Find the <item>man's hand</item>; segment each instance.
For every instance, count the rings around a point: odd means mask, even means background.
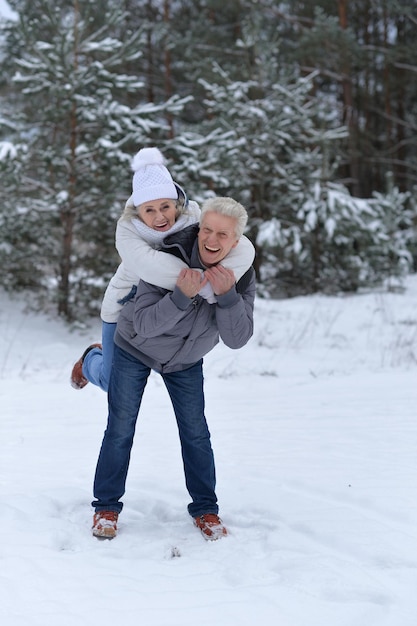
[[[197,270],[189,269],[185,268],[181,270],[177,280],[176,285],[186,296],[190,298],[194,298],[201,288],[208,283],[208,279]]]
[[[232,288],[235,283],[235,277],[233,271],[224,267],[221,265],[217,265],[209,268],[205,270],[204,274],[210,283],[213,289],[214,295],[222,295],[228,292]]]

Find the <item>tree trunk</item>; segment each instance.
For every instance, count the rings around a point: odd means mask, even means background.
[[[153,53],[152,32],[151,28],[148,28],[146,38],[147,36],[147,64],[148,68],[147,75],[147,96],[148,102],[154,102],[154,88],[153,84],[154,80],[154,66]],[[148,0],[147,7],[148,21],[151,22],[152,18],[152,9],[151,0]]]
[[[72,104],[69,123],[70,127],[70,135],[69,139],[70,153],[68,189],[68,198],[64,208],[61,210],[60,217],[63,231],[62,240],[62,247],[60,263],[60,272],[58,290],[58,313],[69,319],[71,318],[70,293],[71,257],[72,252],[76,206],[75,208],[75,203],[76,185],[77,181],[76,168],[77,126],[77,107],[75,99]],[[74,26],[73,30],[74,38],[74,70],[76,73],[78,66],[78,23],[79,11],[78,0],[74,0]]]
[[[343,120],[349,131],[349,158],[350,180],[353,195],[359,195],[360,184],[359,167],[357,152],[358,152],[357,140],[358,136],[356,118],[356,113],[353,100],[351,70],[349,61],[346,58],[342,63],[341,71],[342,79]],[[348,25],[348,18],[347,14],[348,0],[338,0],[339,23],[342,29],[346,29]]]
[[[167,35],[165,46],[164,56],[165,74],[165,97],[167,101],[172,95],[172,87],[171,64],[171,55],[169,47],[169,39]],[[169,127],[169,137],[171,140],[174,136],[173,115],[166,111],[166,117]],[[170,0],[164,0],[164,22],[168,25],[170,21]],[[166,30],[169,32],[169,29]]]

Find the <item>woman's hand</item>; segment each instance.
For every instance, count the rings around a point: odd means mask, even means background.
[[[208,281],[206,277],[202,275],[200,271],[187,268],[181,270],[177,280],[176,285],[186,296],[190,298],[194,298],[202,287],[206,285]]]
[[[222,295],[228,292],[232,288],[235,283],[235,278],[234,274],[232,270],[226,268],[219,264],[211,267],[205,270],[204,274],[210,283],[213,289],[214,295]]]

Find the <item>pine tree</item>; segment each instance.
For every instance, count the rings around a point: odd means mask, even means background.
[[[205,186],[219,194],[234,195],[248,208],[250,217],[249,237],[257,243],[259,228],[277,219],[295,232],[302,227],[296,213],[310,194],[314,181],[323,181],[330,177],[333,158],[331,145],[342,141],[346,134],[345,128],[336,125],[332,109],[314,99],[311,77],[304,77],[279,65],[279,41],[266,34],[267,25],[261,20],[252,19],[242,24],[242,37],[236,41],[236,50],[240,52],[242,59],[241,68],[245,67],[246,80],[235,80],[217,63],[214,67],[217,83],[200,80],[206,94],[204,101],[206,119],[200,126],[203,130],[204,142],[191,133],[180,137],[179,141],[189,150],[194,150],[199,156],[192,161],[200,164],[198,175]],[[262,267],[273,252],[264,245],[257,245],[257,263],[258,277],[263,278]]]
[[[232,195],[249,207],[249,235],[256,245],[259,291],[273,296],[316,291],[352,290],[381,281],[388,273],[399,274],[417,257],[415,235],[415,195],[401,195],[403,187],[411,191],[416,161],[413,122],[415,83],[406,78],[415,74],[415,52],[410,47],[416,13],[407,0],[379,3],[338,0],[312,3],[268,0],[193,0],[99,0],[91,4],[71,0],[9,0],[21,17],[18,24],[6,25],[2,31],[0,75],[0,256],[3,266],[1,282],[11,288],[32,286],[67,317],[97,311],[103,290],[118,261],[113,244],[115,221],[130,190],[129,160],[138,147],[156,144],[168,158],[169,168],[191,197],[200,201],[212,194]],[[392,169],[396,182],[389,193],[380,186],[387,167]]]
[[[5,50],[9,67],[14,67],[13,83],[17,122],[2,135],[15,147],[0,163],[4,187],[1,192],[4,227],[2,231],[3,249],[9,252],[7,259],[20,260],[20,271],[12,270],[23,287],[34,286],[50,300],[56,299],[59,313],[70,319],[74,314],[74,305],[83,303],[85,311],[97,309],[97,301],[117,263],[114,247],[115,220],[129,194],[131,157],[138,148],[149,143],[151,137],[163,136],[169,129],[163,118],[164,111],[176,112],[183,105],[176,95],[166,102],[148,103],[144,94],[144,83],[139,72],[128,73],[124,70],[129,63],[140,69],[145,34],[139,30],[129,30],[129,20],[117,2],[102,1],[94,3],[36,1],[19,3],[20,22],[9,26]]]

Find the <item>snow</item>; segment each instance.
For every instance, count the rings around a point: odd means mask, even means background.
[[[165,388],[157,374],[150,378],[139,420],[119,533],[113,541],[100,541],[91,536],[93,474],[106,419],[106,395],[91,385],[78,392],[67,382],[72,365],[87,345],[99,339],[99,321],[84,329],[68,329],[59,319],[25,312],[22,301],[0,292],[0,394],[1,398],[0,457],[2,544],[0,551],[0,622],[8,626],[68,626],[98,623],[156,626],[253,626],[259,623],[300,626],[416,626],[415,592],[417,583],[417,384],[417,276],[407,279],[405,293],[376,292],[346,297],[313,296],[279,301],[257,300],[255,336],[245,348],[234,352],[220,344],[205,360],[206,409],[216,457],[220,511],[231,535],[214,543],[205,542],[189,518],[175,423]]]
[[[0,141],[0,161],[2,161],[8,158],[12,159],[16,158],[17,150],[16,152],[16,147],[11,142],[7,141]]]
[[[13,20],[17,20],[18,18],[18,14],[14,11],[11,8],[9,4],[6,0],[0,0],[0,18],[3,18]]]

